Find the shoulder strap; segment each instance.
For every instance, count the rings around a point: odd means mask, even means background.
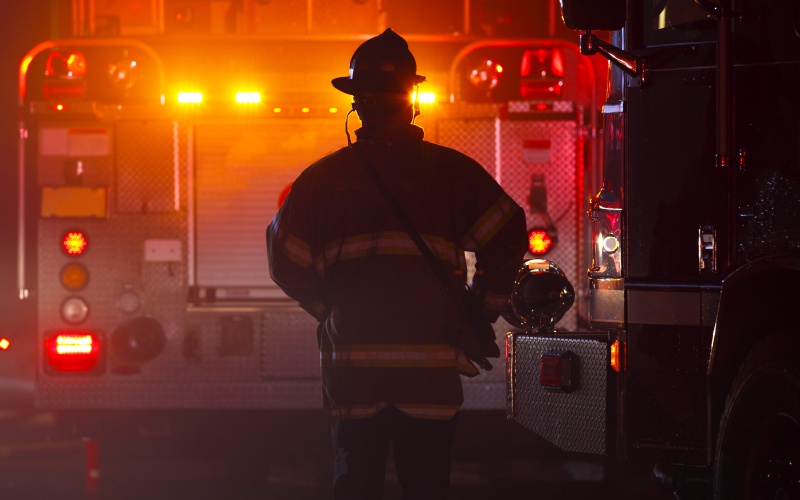
[[[363,167],[368,173],[381,194],[394,213],[429,264],[445,289],[457,296],[452,283],[431,251],[419,234],[414,228],[395,198],[363,150],[355,144],[350,145]]]

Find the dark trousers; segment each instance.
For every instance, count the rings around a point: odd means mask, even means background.
[[[448,421],[411,418],[392,406],[373,417],[362,419],[345,419],[332,421],[332,430],[335,459],[333,485],[333,499],[338,500],[377,500],[383,497],[385,469],[390,443],[393,449],[397,475],[404,500],[432,499],[443,500],[448,498],[450,477],[451,449],[458,416]]]

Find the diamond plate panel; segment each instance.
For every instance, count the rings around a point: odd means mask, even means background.
[[[308,29],[308,10],[309,2],[305,0],[275,0],[267,2],[254,2],[247,7],[254,7],[253,24],[252,28],[256,33],[269,34],[289,34],[306,33]]]
[[[319,351],[316,332],[318,323],[314,318],[303,310],[298,308],[282,310],[272,309],[264,311],[262,326],[262,375],[265,379],[286,378],[295,378],[318,379],[320,375],[319,368]]]
[[[116,159],[117,167],[117,210],[121,213],[146,213],[179,211],[181,203],[180,190],[180,167],[178,151],[178,126],[175,121],[147,121],[121,122],[116,125],[117,149]]]
[[[509,417],[560,448],[569,451],[602,454],[606,453],[607,423],[607,343],[595,340],[542,337],[516,333],[509,335],[508,384],[509,397],[507,410]],[[568,349],[579,357],[579,380],[577,389],[569,393],[550,392],[539,384],[539,361],[543,353],[552,349]]]

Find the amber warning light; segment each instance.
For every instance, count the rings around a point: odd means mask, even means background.
[[[9,349],[11,345],[11,342],[6,338],[0,338],[0,351],[5,351]]]

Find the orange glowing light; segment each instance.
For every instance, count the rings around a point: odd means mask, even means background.
[[[281,113],[282,111],[283,110],[279,107],[275,107],[274,109],[273,107],[273,112],[276,113]]]
[[[304,108],[301,108],[301,112],[304,113],[308,113],[310,112],[310,108],[306,107],[302,107]]]
[[[621,371],[623,367],[624,344],[617,340],[611,344],[610,349],[610,357],[609,361],[612,369],[617,372]]]
[[[261,94],[258,92],[248,91],[246,92],[237,92],[235,98],[236,102],[242,104],[257,104],[261,102]]]
[[[62,238],[62,246],[68,255],[81,255],[85,250],[87,248],[88,242],[84,234],[79,231],[70,231]]]
[[[191,91],[193,92],[179,92],[177,96],[177,101],[182,104],[198,104],[203,101],[203,97],[201,92]]]
[[[0,338],[0,350],[4,350],[4,351],[9,349],[10,345],[11,344],[9,340],[5,338]]]

